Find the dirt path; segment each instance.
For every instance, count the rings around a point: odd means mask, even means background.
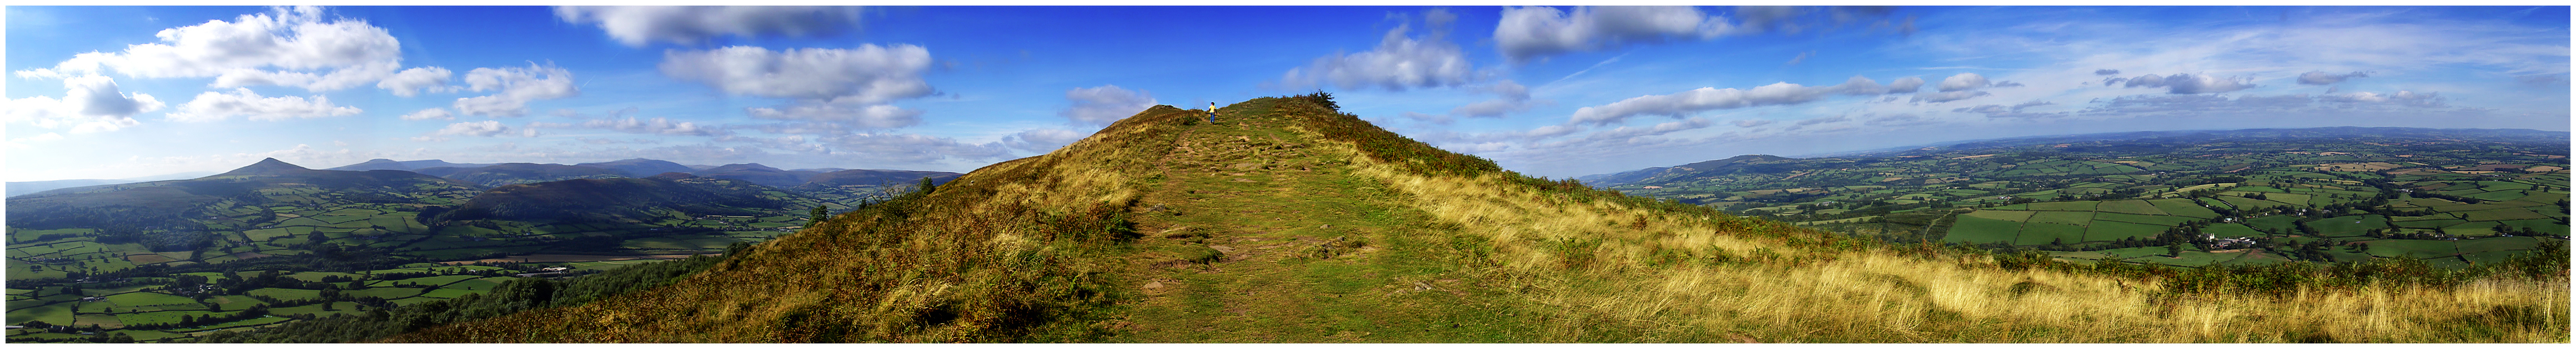
[[[1447,270],[1449,253],[1412,231],[1421,216],[1408,216],[1378,184],[1355,180],[1344,167],[1318,165],[1330,159],[1275,115],[1227,113],[1223,124],[1202,124],[1182,133],[1175,149],[1158,163],[1165,176],[1156,190],[1145,195],[1142,207],[1161,205],[1178,214],[1155,212],[1137,220],[1146,235],[1137,245],[1146,257],[1132,262],[1146,279],[1133,282],[1145,299],[1132,301],[1111,327],[1123,330],[1125,340],[1148,342],[1254,341],[1259,342],[1507,342],[1511,334],[1533,331],[1500,316],[1492,292],[1479,290],[1466,272]],[[1210,263],[1190,262],[1184,257],[1210,250],[1223,256]]]

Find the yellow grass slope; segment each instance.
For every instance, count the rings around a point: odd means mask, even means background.
[[[2270,288],[2270,293],[2210,291],[2169,271],[2107,272],[1934,248],[1889,246],[1513,174],[1480,159],[1429,148],[1303,98],[1264,98],[1226,107],[1220,124],[1198,122],[1199,112],[1158,106],[1051,154],[988,166],[929,193],[861,210],[768,243],[674,285],[596,302],[423,330],[393,341],[474,342],[1870,342],[2568,342],[2568,289],[2564,266],[2536,277],[2498,274],[2442,286],[2384,283]]]

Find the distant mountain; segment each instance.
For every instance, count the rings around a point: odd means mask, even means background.
[[[579,179],[503,186],[477,196],[452,209],[436,214],[436,221],[445,222],[492,220],[637,223],[671,219],[670,211],[689,216],[714,215],[769,215],[809,207],[816,202],[812,199],[789,195],[747,182],[679,174],[640,178]]]
[[[877,170],[859,169],[857,170],[844,170],[818,174],[808,178],[806,183],[797,187],[821,186],[874,185],[878,186],[907,185],[914,184],[922,178],[931,178],[935,184],[942,184],[963,174],[946,172],[894,170]]]
[[[7,222],[10,227],[33,229],[90,228],[102,233],[102,242],[120,240],[152,240],[131,235],[177,234],[182,242],[160,241],[168,247],[201,243],[201,234],[191,232],[222,227],[240,228],[262,225],[282,218],[268,214],[272,207],[330,207],[379,204],[402,205],[430,205],[472,196],[481,188],[472,184],[406,171],[333,171],[308,169],[271,158],[221,174],[199,178],[59,189],[7,199]]]
[[[493,164],[467,164],[451,163],[440,160],[429,160],[397,161],[379,158],[370,160],[362,163],[325,169],[329,170],[354,171],[379,170],[415,170],[440,167],[446,167],[467,168],[488,166]]]
[[[188,172],[121,179],[78,179],[45,181],[7,182],[5,190],[8,196],[23,196],[57,189],[166,180],[189,179],[207,176],[216,173],[209,171],[194,171]]]
[[[693,171],[711,169],[718,166],[712,165],[684,165]]]
[[[1985,149],[2068,143],[2103,142],[2116,142],[2124,144],[2183,144],[2235,139],[2277,140],[2335,138],[2409,140],[2455,138],[2514,143],[2568,143],[2569,132],[2522,129],[2448,129],[2393,127],[2323,127],[2321,128],[2152,131],[2037,136],[1974,140],[1840,154],[1834,156],[1855,157],[1879,157],[1923,154],[1957,150]]]
[[[1807,160],[1755,154],[1738,156],[1725,159],[1706,161],[1671,167],[1657,167],[1617,173],[1577,177],[1581,181],[1594,186],[1604,187],[1662,179],[1725,175],[1741,173],[1782,173],[1795,170],[1816,167]],[[1848,161],[1825,161],[1838,163]]]
[[[497,187],[506,185],[588,178],[642,177],[628,175],[614,168],[552,164],[518,163],[504,163],[478,167],[438,167],[414,170],[419,173],[473,183],[484,186]]]
[[[595,167],[613,169],[629,177],[647,177],[669,172],[689,172],[697,170],[690,167],[667,161],[649,159],[636,158],[605,162],[576,164],[572,166]]]
[[[839,168],[809,168],[805,169],[794,169],[791,171],[806,171],[822,173],[836,172],[841,171],[849,170],[851,169]]]
[[[820,172],[783,170],[755,163],[731,164],[689,172],[699,176],[745,181],[775,187],[790,187],[802,184],[809,178],[821,174]]]

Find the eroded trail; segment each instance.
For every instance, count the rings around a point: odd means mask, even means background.
[[[1427,234],[1419,211],[1391,204],[1394,192],[1349,173],[1347,154],[1329,154],[1274,114],[1225,115],[1216,125],[1202,123],[1183,133],[1161,165],[1164,176],[1141,200],[1139,256],[1133,263],[1141,298],[1128,303],[1111,325],[1127,340],[1146,342],[1451,342],[1510,341],[1532,333],[1524,321],[1509,321],[1506,300],[1476,287],[1473,274],[1455,267],[1438,234]]]

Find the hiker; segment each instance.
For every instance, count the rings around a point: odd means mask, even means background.
[[[1210,108],[1207,109],[1208,113],[1208,121],[1212,123],[1216,122],[1216,112],[1218,108],[1217,103],[1212,101]]]

